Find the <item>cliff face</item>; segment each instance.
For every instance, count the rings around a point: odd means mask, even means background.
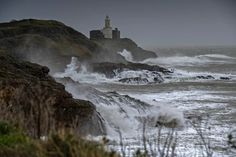
[[[90,102],[82,100],[77,100],[72,98],[72,95],[65,91],[65,88],[62,84],[55,82],[53,78],[48,75],[49,69],[39,65],[19,60],[0,50],[0,118],[19,123],[27,130],[29,134],[35,137],[39,137],[45,135],[54,130],[69,128],[71,128],[83,135],[88,134],[98,135],[106,133],[101,119],[94,105]]]

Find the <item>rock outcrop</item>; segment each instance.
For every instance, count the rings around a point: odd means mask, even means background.
[[[234,129],[229,133],[228,138],[228,144],[234,149],[236,149],[236,129]]]
[[[141,70],[148,70],[148,71],[166,74],[173,73],[167,69],[156,65],[154,66],[149,65],[145,64],[137,63],[126,63],[128,64],[118,63],[104,62],[102,63],[94,63],[92,67],[92,71],[94,72],[101,73],[106,75],[106,77],[111,78],[116,76],[116,72],[121,72],[127,69],[130,70],[138,71]]]
[[[120,60],[119,57],[120,55],[117,54],[117,52],[121,52],[125,49],[129,51],[132,55],[134,60],[139,61],[149,58],[156,58],[157,56],[155,52],[145,50],[138,46],[133,40],[126,38],[122,38],[120,39],[113,40],[109,39],[93,40],[94,41],[99,45],[105,49],[109,52],[110,60],[110,61],[115,62],[118,60]],[[103,54],[106,58],[106,54],[102,52],[99,53]]]
[[[94,105],[89,101],[73,99],[71,94],[65,91],[65,87],[61,84],[56,82],[52,77],[48,75],[49,69],[46,67],[31,63],[19,60],[0,49],[0,119],[19,123],[26,129],[28,133],[34,137],[38,137],[46,135],[52,131],[60,129],[71,129],[83,135],[87,134],[100,135],[106,133],[101,118]]]
[[[72,56],[78,57],[81,60],[87,60],[92,58],[93,54],[97,54],[98,52],[103,51],[101,47],[94,42],[88,39],[86,36],[70,27],[67,26],[60,22],[52,20],[43,20],[27,19],[25,20],[15,21],[7,23],[0,23],[0,47],[7,50],[13,53],[19,57],[25,60],[33,62],[50,67],[51,70],[56,71],[64,69],[65,65],[69,62]]]

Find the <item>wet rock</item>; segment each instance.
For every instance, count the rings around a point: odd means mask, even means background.
[[[205,76],[198,76],[195,78],[200,79],[215,79],[213,76],[209,75]]]
[[[131,84],[147,84],[149,82],[147,78],[135,77],[133,78],[124,78],[119,80],[119,82]]]
[[[221,80],[230,80],[230,78],[228,77],[220,77]]]
[[[166,74],[173,73],[167,69],[164,68],[156,65],[154,66],[149,65],[145,64],[137,63],[129,63],[125,64],[121,63],[101,62],[103,63],[96,63],[92,64],[92,71],[95,72],[101,73],[106,75],[106,77],[111,78],[115,77],[116,76],[116,72],[121,72],[125,70],[132,70],[134,71],[147,70],[154,73],[161,73]]]
[[[159,76],[160,77],[154,77],[154,82],[156,83],[160,83],[164,81],[164,79],[163,78]]]
[[[236,129],[234,130],[233,130],[229,133],[228,138],[228,142],[231,147],[235,149],[236,149]]]

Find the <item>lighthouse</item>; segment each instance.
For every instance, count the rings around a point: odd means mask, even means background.
[[[105,38],[110,39],[112,39],[112,28],[110,23],[110,19],[109,16],[106,16],[105,21],[105,25],[103,29],[102,28],[102,32]]]
[[[120,39],[120,30],[119,32],[118,28],[114,28],[116,29],[112,30],[110,19],[109,16],[106,16],[105,19],[105,24],[103,29],[95,30],[91,30],[90,33],[90,39],[93,40],[111,39],[116,40]]]

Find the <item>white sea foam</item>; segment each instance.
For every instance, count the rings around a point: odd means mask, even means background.
[[[143,103],[137,100],[127,96],[112,92],[104,93],[85,85],[79,85],[75,86],[74,84],[67,83],[66,86],[66,90],[70,92],[75,98],[88,100],[92,102],[96,105],[97,110],[101,115],[105,121],[104,122],[106,126],[107,132],[109,137],[113,139],[119,139],[118,133],[117,131],[119,130],[125,138],[133,138],[137,137],[140,133],[142,128],[142,119],[150,120],[148,124],[149,127],[154,128],[157,120],[161,116],[165,117],[166,123],[176,119],[179,126],[184,126],[184,121],[183,114],[180,112],[170,108],[163,108],[165,107],[160,108],[157,104],[155,105],[151,105]]]
[[[214,110],[213,118],[210,119],[212,135],[206,137],[212,137],[214,141],[216,140],[220,146],[225,145],[225,134],[231,126],[227,123],[223,123],[219,120],[219,116],[223,118],[225,114],[229,109],[229,101],[236,101],[235,96],[227,93],[227,91],[211,91],[215,87],[207,88],[202,87],[196,89],[191,86],[183,87],[187,84],[180,84],[181,88],[173,90],[173,88],[166,90],[170,84],[171,88],[171,82],[164,90],[158,88],[164,84],[156,86],[157,88],[156,93],[151,92],[135,94],[129,91],[126,93],[117,94],[105,93],[95,90],[87,89],[87,87],[78,88],[72,84],[71,85],[67,84],[66,89],[73,94],[75,98],[85,99],[93,102],[96,106],[97,111],[101,113],[109,135],[114,138],[118,139],[117,129],[120,129],[124,137],[137,137],[143,127],[139,120],[140,117],[148,117],[153,120],[154,124],[160,115],[165,116],[168,120],[177,119],[183,124],[184,123],[183,112],[199,115],[202,113]],[[54,75],[60,77],[70,77],[81,82],[92,83],[90,84],[104,82],[117,83],[118,79],[128,77],[135,77],[152,78],[152,74],[146,71],[125,71],[120,73],[116,73],[116,77],[112,79],[108,79],[103,75],[88,72],[85,67],[82,66],[77,62],[73,58],[71,64],[67,66],[65,72]],[[203,65],[210,63],[228,63],[235,62],[234,58],[228,56],[216,54],[208,54],[191,57],[176,56],[166,58],[162,57],[155,59],[149,59],[150,63],[155,64],[160,64],[173,66],[178,65],[185,66],[198,64]],[[170,75],[171,81],[176,82],[180,80],[184,82],[192,79],[197,76],[204,76],[211,75],[216,79],[220,79],[220,77],[229,77],[234,81],[236,77],[232,74],[224,74],[220,73],[206,72],[196,72],[180,69],[175,69],[174,73]],[[183,148],[182,152],[189,154],[195,147],[194,143],[196,135],[194,130],[190,128],[185,128],[183,132],[179,132],[179,150]],[[120,94],[127,94],[132,97],[140,100],[150,105],[148,108],[143,108],[138,102],[128,99],[123,95]],[[153,131],[149,127],[147,131]],[[186,144],[187,146],[189,150],[186,150]],[[178,61],[174,60],[176,59],[181,59]],[[141,86],[145,88],[149,87]],[[111,90],[117,90],[115,88]],[[215,146],[217,143],[212,146]]]
[[[236,58],[225,55],[217,54],[205,54],[205,55],[187,56],[174,56],[164,57],[150,58],[143,61],[140,63],[144,63],[154,65],[158,64],[170,66],[188,65],[190,66],[193,65],[198,65],[214,63],[224,64],[225,63],[235,63]]]
[[[197,57],[201,57],[199,58],[204,57],[214,58],[221,59],[236,59],[235,57],[231,57],[226,55],[220,54],[206,54],[204,55],[200,55]]]
[[[171,79],[165,79],[165,82],[169,82],[190,81],[200,81],[218,80],[222,80],[222,78],[227,78],[231,80],[236,80],[236,76],[235,74],[227,73],[221,73],[205,72],[196,72],[190,71],[179,69],[175,69],[173,74],[171,74]],[[209,77],[208,79],[202,79],[197,77],[202,77],[200,76],[206,77],[211,76],[214,78]]]
[[[108,78],[103,74],[93,72],[89,72],[86,67],[86,66],[80,64],[77,58],[76,57],[72,57],[71,62],[72,63],[68,64],[64,72],[59,72],[54,74],[53,76],[57,78],[60,78],[69,77],[73,80],[82,83],[96,84],[103,83],[122,83],[118,80],[129,78],[135,78],[139,77],[141,81],[125,82],[124,83],[133,84],[145,84],[157,82],[154,80],[157,79],[160,81],[163,81],[161,74],[152,72],[147,70],[141,70],[137,71],[126,69],[120,72],[116,71],[114,71],[115,75],[113,78]]]
[[[77,84],[69,82],[65,84],[66,90],[72,94],[74,98],[88,100],[95,104],[97,110],[103,118],[106,126],[107,132],[110,137],[119,138],[117,131],[120,130],[125,137],[137,137],[142,127],[142,119],[146,119],[150,120],[149,126],[154,127],[158,117],[163,116],[165,117],[167,122],[173,120],[173,119],[178,120],[178,124],[182,126],[184,122],[183,121],[183,115],[177,111],[171,111],[171,109],[166,109],[162,108],[160,109],[158,105],[150,105],[146,103],[141,102],[128,96],[122,95],[115,92],[109,92],[105,93],[97,90],[86,85]],[[104,82],[117,80],[121,78],[128,77],[146,77],[150,79],[154,76],[145,71],[141,71],[137,73],[133,71],[127,71],[123,73],[117,73],[117,76],[113,79],[108,79],[104,76],[94,73],[89,73],[84,67],[80,65],[77,59],[73,57],[70,64],[68,65],[64,72],[55,74],[54,77],[58,78],[62,78],[69,77],[75,81],[90,83],[91,84],[103,80]]]
[[[76,57],[72,57],[71,62],[72,63],[68,64],[64,72],[59,72],[54,74],[53,76],[56,78],[61,78],[70,77],[72,80],[77,81],[83,83],[88,83],[95,84],[103,82],[110,82],[111,80],[107,78],[106,77],[105,75],[96,73],[92,73],[87,70],[86,66],[80,64],[77,58]]]

